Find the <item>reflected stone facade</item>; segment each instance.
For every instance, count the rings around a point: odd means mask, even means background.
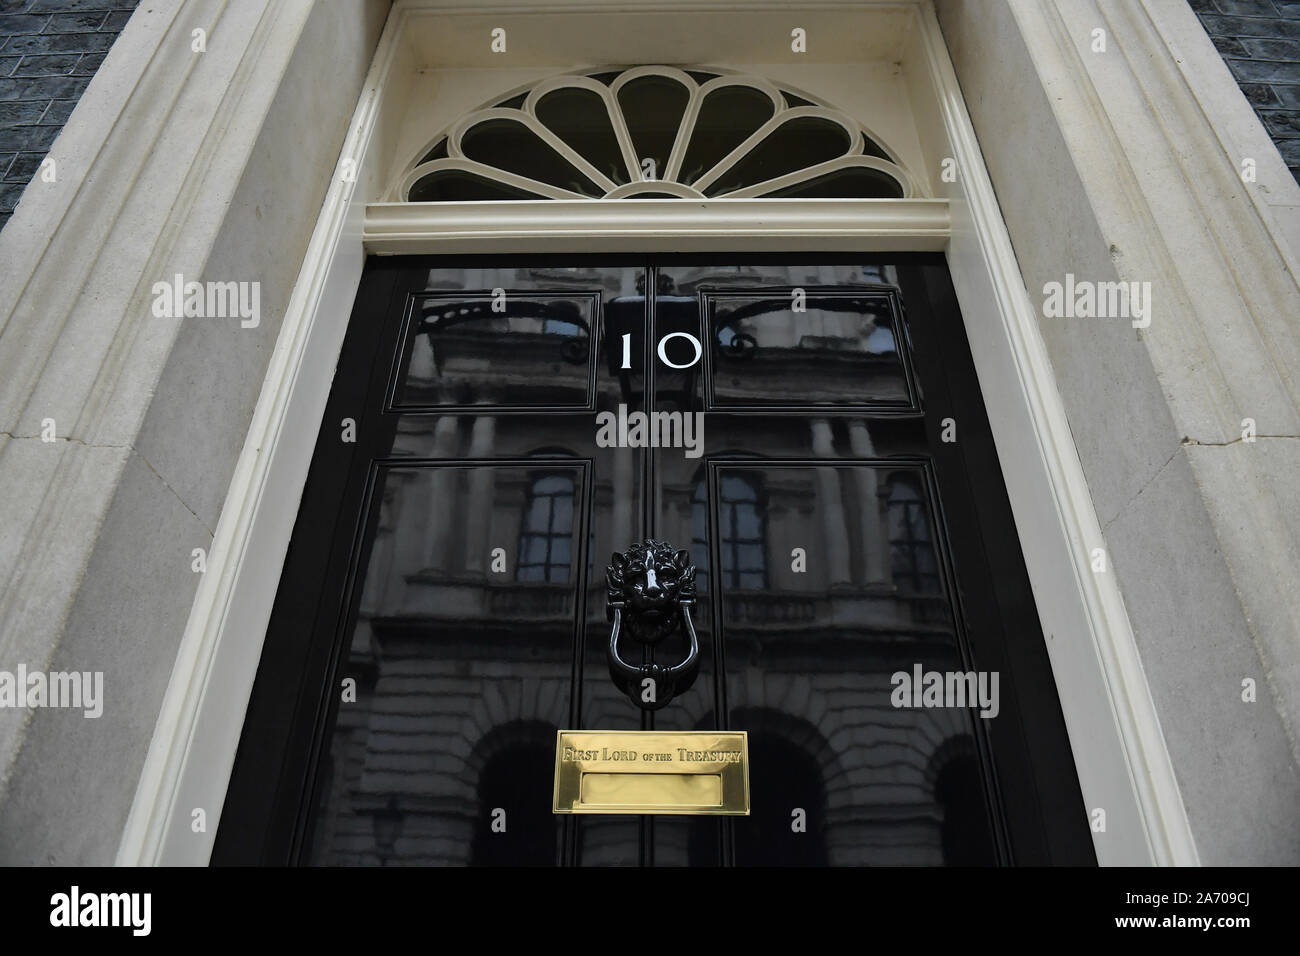
[[[659,729],[711,729],[718,725],[714,677],[721,665],[728,728],[750,732],[753,815],[734,824],[737,862],[785,861],[847,865],[988,862],[993,854],[973,715],[958,708],[898,709],[890,704],[891,673],[912,668],[962,669],[962,654],[929,477],[920,463],[884,464],[878,459],[919,455],[922,438],[898,420],[838,414],[832,405],[824,414],[763,417],[759,435],[745,413],[708,413],[707,462],[687,460],[679,449],[592,451],[590,410],[537,418],[526,412],[401,416],[390,465],[381,468],[373,504],[378,510],[344,673],[357,681],[356,702],[340,704],[319,793],[312,861],[348,865],[551,863],[563,854],[565,825],[577,828],[576,855],[582,863],[635,863],[639,836],[630,817],[588,817],[567,823],[550,813],[555,731],[572,727],[611,729],[641,727],[639,713],[613,686],[604,667],[604,563],[637,534],[651,468],[655,535],[690,550],[699,570],[698,624],[706,664],[694,687],[655,716]],[[583,372],[595,322],[593,288],[604,292],[607,323],[597,403],[644,400],[642,373],[618,369],[617,315],[646,307],[638,271],[469,272],[455,280],[485,295],[437,299],[437,314],[461,318],[447,341],[428,320],[406,349],[399,392],[435,404],[459,393],[466,404],[503,408],[526,403],[520,389],[547,390],[557,404],[587,402]],[[740,335],[761,370],[725,394],[728,407],[810,404],[805,369],[830,352],[844,363],[858,357],[878,371],[846,395],[829,372],[821,384],[823,401],[912,405],[911,381],[898,351],[887,275],[837,267],[803,271],[689,269],[660,277],[659,330],[694,308],[715,309],[731,287],[811,288],[806,311],[791,311],[789,294],[744,295],[742,321],[715,330],[708,369],[720,369]],[[719,824],[708,818],[660,818],[651,837],[658,864],[716,863]],[[699,367],[667,374],[655,370],[658,396],[703,398]],[[873,282],[881,294],[852,296],[819,309],[816,287]],[[521,301],[523,316],[491,312],[493,288],[508,290],[507,309]],[[581,674],[574,685],[575,618],[585,618]],[[514,295],[530,283],[571,295]],[[807,832],[791,829],[800,810]]]

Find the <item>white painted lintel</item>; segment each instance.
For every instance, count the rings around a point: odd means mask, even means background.
[[[374,203],[367,205],[364,238],[367,251],[376,254],[414,254],[453,251],[460,252],[590,252],[595,242],[603,251],[747,251],[772,248],[773,239],[782,239],[784,250],[939,251],[947,245],[950,230],[948,200],[841,199],[719,199],[694,202],[677,199],[631,199],[614,201],[582,200],[493,201],[445,203]]]

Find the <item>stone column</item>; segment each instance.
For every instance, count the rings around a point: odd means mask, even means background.
[[[890,568],[889,557],[890,545],[883,517],[878,485],[880,472],[875,467],[855,466],[854,478],[859,500],[860,522],[860,544],[866,584],[888,583]],[[855,458],[872,459],[876,454],[865,420],[855,420],[849,423],[850,446]]]
[[[494,505],[494,473],[488,467],[475,467],[470,473],[466,529],[464,566],[468,572],[483,573],[488,565],[488,556],[492,547],[503,546],[510,555],[512,543],[508,544],[489,542],[487,538],[491,527],[492,510]],[[488,458],[492,452],[495,434],[495,417],[482,416],[475,419],[471,433],[470,457],[475,459]],[[512,567],[519,559],[519,555],[513,554]]]
[[[824,525],[827,580],[829,584],[849,583],[851,579],[849,541],[838,473],[832,467],[818,466],[817,471],[820,503]],[[830,422],[825,419],[816,419],[811,422],[813,452],[816,457],[828,458],[833,456],[833,442]]]
[[[425,503],[426,517],[413,532],[419,534],[424,547],[424,567],[443,574],[452,570],[449,559],[455,532],[459,524],[456,518],[461,509],[455,498],[457,483],[456,468],[441,466],[432,469],[428,499]],[[430,457],[438,459],[454,458],[458,416],[446,415],[437,420],[431,445]]]

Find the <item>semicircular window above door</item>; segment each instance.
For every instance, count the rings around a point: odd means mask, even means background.
[[[880,139],[846,113],[758,76],[645,65],[627,70],[554,77],[464,116],[427,145],[401,176],[394,199],[416,202],[563,199],[687,198],[832,198],[903,199],[923,195],[917,183]]]

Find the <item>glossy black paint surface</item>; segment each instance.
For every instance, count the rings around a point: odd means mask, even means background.
[[[582,261],[389,259],[368,264],[322,429],[258,675],[214,856],[215,863],[710,865],[1094,863],[1091,841],[1043,642],[962,327],[941,256],[612,259]],[[748,818],[555,816],[550,813],[555,731],[561,729],[740,729],[750,732],[752,815]],[[643,713],[609,679],[605,573],[611,554],[649,536],[688,550],[697,570],[698,678],[664,709]],[[998,671],[998,716],[984,720],[970,707],[895,707],[895,673]],[[661,412],[666,437],[690,438],[686,417],[703,412],[702,447],[600,447],[598,413]],[[660,663],[683,658],[685,636],[676,632],[653,651]],[[356,419],[356,442],[341,441],[341,419]],[[958,441],[943,442],[946,420],[955,419]]]

